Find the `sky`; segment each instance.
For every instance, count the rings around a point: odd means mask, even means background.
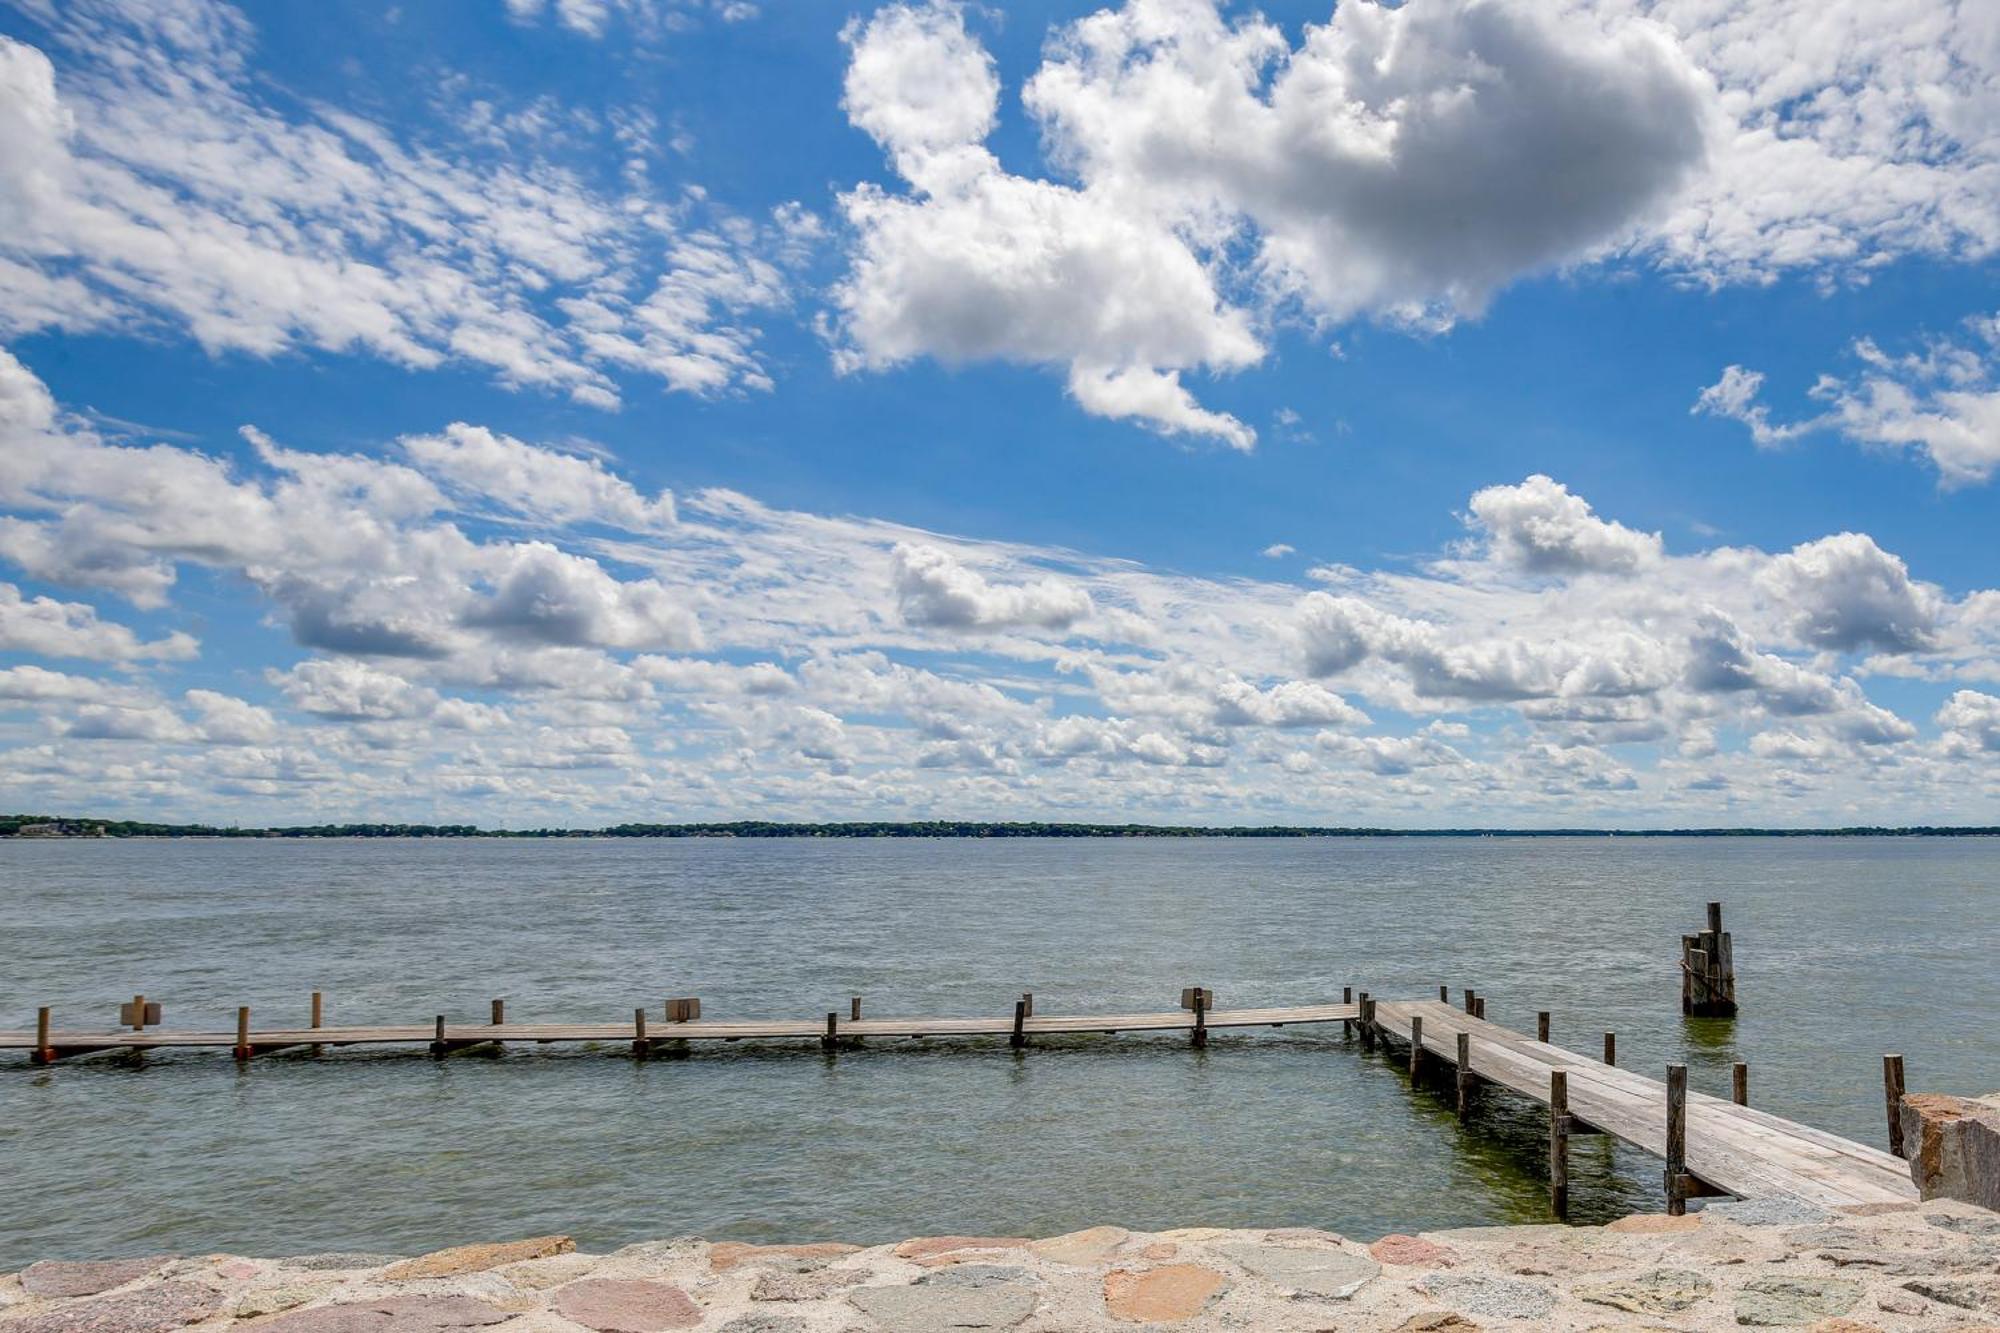
[[[0,0],[0,810],[253,823],[379,820],[531,827],[723,819],[1018,819],[1322,825],[1595,827],[2000,823],[2000,11],[1976,0],[1469,0],[951,4],[717,0],[509,0],[232,7],[217,0]]]

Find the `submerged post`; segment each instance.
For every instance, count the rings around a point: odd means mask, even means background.
[[[1550,1191],[1552,1212],[1560,1219],[1567,1216],[1568,1192],[1568,1146],[1569,1128],[1567,1071],[1557,1069],[1550,1072],[1549,1105],[1550,1113],[1549,1136]]]
[[[247,1061],[253,1056],[253,1049],[250,1043],[249,1034],[250,1010],[248,1006],[240,1006],[237,1011],[236,1038],[232,1054],[239,1061]]]
[[[1409,1050],[1408,1069],[1409,1075],[1413,1082],[1418,1078],[1424,1049],[1423,1044],[1423,1019],[1421,1015],[1413,1015],[1411,1019],[1411,1030]]]
[[[38,1007],[37,1015],[35,1047],[31,1055],[31,1062],[38,1065],[46,1065],[54,1062],[55,1054],[50,1042],[51,1007]]]
[[[1666,1161],[1664,1176],[1669,1216],[1684,1216],[1688,1182],[1685,1169],[1686,1129],[1686,1065],[1670,1064],[1667,1069],[1666,1092],[1667,1121],[1665,1151]]]
[[[1734,1062],[1732,1069],[1732,1102],[1739,1106],[1748,1106],[1748,1069],[1747,1062]]]
[[[1732,940],[1730,934],[1722,929],[1722,903],[1713,901],[1707,903],[1707,926],[1699,934],[1683,936],[1682,979],[1682,1001],[1684,1014],[1701,1017],[1735,1017],[1737,1010]]]
[[[1605,1031],[1603,1039],[1603,1063],[1609,1066],[1616,1066],[1616,1034],[1612,1031]]]
[[[1470,1037],[1468,1033],[1461,1031],[1456,1034],[1457,1069],[1456,1074],[1457,1114],[1461,1122],[1469,1117],[1473,1075],[1471,1070]]]
[[[1905,1089],[1904,1058],[1901,1054],[1885,1054],[1883,1058],[1884,1091],[1888,1130],[1889,1149],[1897,1158],[1906,1156],[1900,1105]]]
[[[1550,1011],[1537,1011],[1537,1030],[1536,1041],[1546,1044],[1550,1038]]]
[[[637,1006],[634,1011],[634,1039],[632,1043],[632,1052],[636,1058],[646,1059],[650,1052],[650,1043],[647,1037],[647,1012],[645,1006]]]
[[[1024,999],[1015,1001],[1012,1031],[1010,1037],[1010,1048],[1018,1050],[1025,1047],[1025,1032],[1024,1027],[1027,1010],[1027,1003]],[[1197,1010],[1197,1020],[1199,1023],[1199,1010]],[[1196,1044],[1200,1044],[1199,1039]]]

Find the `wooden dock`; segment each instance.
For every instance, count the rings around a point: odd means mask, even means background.
[[[1674,1080],[1663,1082],[1491,1023],[1442,1001],[1394,1002],[1363,999],[1364,1022],[1372,1010],[1373,1036],[1388,1036],[1408,1048],[1414,1030],[1420,1033],[1421,1053],[1411,1065],[1453,1070],[1462,1115],[1468,1094],[1480,1083],[1493,1084],[1552,1108],[1551,1184],[1566,1184],[1566,1164],[1556,1160],[1571,1128],[1610,1134],[1667,1160],[1669,1205],[1690,1194],[1724,1194],[1742,1198],[1790,1196],[1829,1206],[1917,1200],[1907,1164],[1896,1156],[1735,1102],[1684,1090],[1678,1135],[1673,1127]],[[1736,1091],[1748,1096],[1740,1065]],[[1556,1089],[1567,1110],[1557,1105]]]
[[[44,1055],[43,1062],[107,1051],[138,1051],[195,1048],[226,1049],[245,1059],[295,1047],[428,1047],[433,1054],[491,1044],[630,1043],[640,1055],[675,1043],[806,1040],[837,1044],[860,1039],[1005,1037],[1011,1040],[1039,1036],[1133,1032],[1185,1033],[1200,1039],[1208,1030],[1350,1023],[1359,1012],[1353,1003],[1274,1008],[1079,1015],[1032,1014],[1026,1001],[1012,1014],[990,1017],[907,1017],[859,1018],[835,1012],[820,1020],[663,1021],[636,1011],[632,1020],[613,1024],[434,1023],[411,1026],[332,1026],[252,1029],[244,1020],[237,1030],[184,1031],[51,1028],[45,1033],[0,1030],[0,1049]]]

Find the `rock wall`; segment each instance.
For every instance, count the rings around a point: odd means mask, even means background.
[[[1910,1162],[1912,1177],[1923,1199],[1947,1198],[1976,1204],[1989,1209],[2000,1209],[2000,1092],[1980,1098],[1964,1098],[1941,1094],[1909,1094],[1900,1103],[1904,1150]]]

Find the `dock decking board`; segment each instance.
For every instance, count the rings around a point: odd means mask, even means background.
[[[1789,1195],[1832,1206],[1917,1199],[1905,1162],[1887,1153],[1728,1100],[1692,1092],[1687,1096],[1687,1172],[1714,1190],[1743,1198]],[[1427,1057],[1455,1067],[1458,1033],[1468,1035],[1471,1070],[1477,1078],[1547,1105],[1551,1071],[1566,1071],[1570,1117],[1664,1158],[1666,1151],[1666,1089],[1661,1082],[1472,1017],[1442,1002],[1378,1002],[1375,1006],[1375,1021],[1387,1035],[1408,1044],[1414,1017],[1422,1017],[1422,1041]]]

